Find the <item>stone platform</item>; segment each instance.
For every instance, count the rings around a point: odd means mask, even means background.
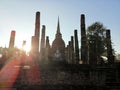
[[[14,83],[14,88],[17,88],[17,90],[64,90],[62,89],[69,90],[120,90],[120,68],[119,70],[120,64],[114,65],[78,65],[58,64],[42,64],[40,65],[39,66],[39,71],[36,72],[39,72],[39,77],[31,82],[30,83],[28,79],[25,75],[20,74],[17,79],[15,85]],[[27,71],[23,70],[22,69],[21,73],[25,72],[23,73],[25,74],[28,70],[29,74],[33,74],[35,72],[33,71],[28,69]],[[34,80],[34,76],[32,77],[32,75],[29,75],[30,76],[29,78],[33,78]],[[34,68],[33,66],[31,69]],[[24,77],[21,77],[22,76]]]

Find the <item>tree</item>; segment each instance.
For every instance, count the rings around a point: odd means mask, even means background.
[[[89,55],[89,63],[92,64],[97,64],[101,59],[99,58],[103,55],[102,54],[106,52],[106,29],[103,25],[103,24],[99,22],[96,22],[94,23],[87,28],[87,35],[88,41]]]

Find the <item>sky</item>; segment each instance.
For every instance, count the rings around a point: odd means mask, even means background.
[[[62,34],[62,36],[67,46],[69,39],[70,41],[70,37],[74,35],[74,30],[76,29],[78,30],[78,34],[79,46],[81,45],[80,42],[80,16],[81,14],[85,14],[85,16],[86,28],[92,24],[93,23],[97,21],[101,22],[106,28],[111,30],[111,39],[113,43],[113,48],[115,49],[116,53],[120,53],[120,19],[119,21],[120,15],[120,0],[0,0],[0,47],[8,47],[9,45],[10,36],[11,30],[15,30],[16,32],[15,42],[15,46],[20,48],[22,45],[23,40],[24,40],[28,41],[26,42],[28,49],[31,45],[31,38],[34,34],[35,26],[35,15],[38,10],[41,14],[40,15],[40,30],[42,29],[42,25],[46,25],[46,36],[49,36],[50,42],[51,45],[52,43],[52,42],[55,38],[55,34],[57,29],[57,25],[58,17],[59,16],[60,25],[60,29]],[[41,30],[40,33],[41,35]]]

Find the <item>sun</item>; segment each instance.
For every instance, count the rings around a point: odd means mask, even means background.
[[[25,45],[21,48],[25,51],[27,52],[25,53],[29,53],[31,49],[32,48],[28,45]]]

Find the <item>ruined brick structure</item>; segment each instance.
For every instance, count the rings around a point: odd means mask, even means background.
[[[51,48],[52,55],[51,57],[53,58],[51,59],[55,61],[66,62],[65,59],[65,44],[63,38],[62,40],[62,35],[60,31],[60,26],[59,19],[58,17],[58,22],[56,35],[55,39],[52,43],[52,50]]]
[[[35,26],[35,29],[34,36],[32,36],[31,45],[31,55],[37,59],[38,59],[39,55],[39,38],[40,34],[39,36],[40,32],[40,12],[36,12]]]
[[[83,63],[84,64],[88,64],[88,48],[86,35],[85,22],[85,15],[83,14],[81,14],[81,59]]]
[[[40,59],[43,60],[45,59],[45,25],[43,25],[42,28],[41,40],[40,49]]]
[[[12,31],[11,32],[9,44],[9,48],[14,48],[15,40],[15,34],[16,32],[14,30]]]

